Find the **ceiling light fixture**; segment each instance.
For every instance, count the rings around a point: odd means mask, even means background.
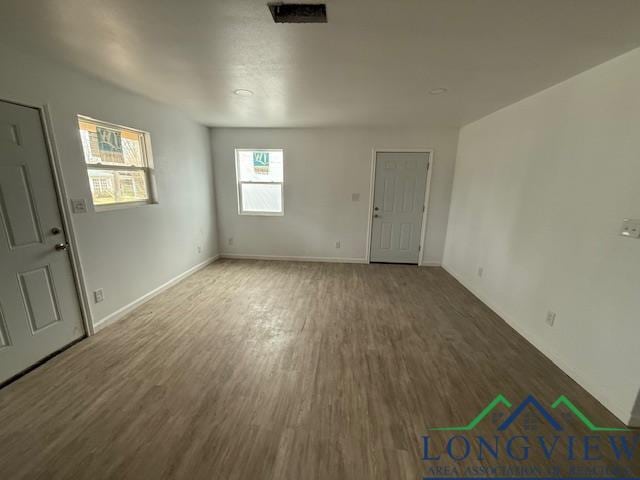
[[[253,95],[253,93],[251,90],[243,89],[237,89],[232,92],[236,95],[244,97],[248,97]]]
[[[434,95],[438,95],[442,94],[447,93],[448,89],[446,88],[442,88],[442,87],[440,88],[435,88],[429,91],[429,94]]]

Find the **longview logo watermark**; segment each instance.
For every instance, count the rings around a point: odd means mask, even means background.
[[[430,435],[422,435],[422,458],[427,465],[430,475],[423,479],[452,478],[557,478],[563,475],[593,479],[619,477],[636,478],[632,468],[634,458],[639,457],[640,433],[625,428],[597,426],[563,394],[551,404],[551,409],[546,408],[532,395],[528,395],[514,410],[512,403],[500,393],[481,412],[466,425],[430,428],[432,432],[452,432],[444,442],[439,434],[437,439]],[[554,435],[508,435],[508,429],[518,420],[524,421],[524,430],[529,432],[537,429],[541,419],[548,425]],[[561,417],[568,421],[573,416],[587,430],[587,434],[579,435],[567,433],[559,417],[557,409],[562,406],[569,410]],[[488,416],[496,428],[496,435],[489,436],[474,434],[473,430]],[[531,457],[547,460],[544,465],[531,464]],[[499,407],[510,410],[507,416],[494,412]],[[612,466],[606,459],[614,459],[617,464]],[[467,465],[476,461],[479,465]],[[564,468],[553,462],[561,462]]]

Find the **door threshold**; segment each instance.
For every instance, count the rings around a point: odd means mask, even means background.
[[[415,266],[418,266],[418,264],[416,263],[394,262],[372,261],[371,261],[370,264],[376,264],[395,265]]]
[[[0,382],[0,390],[6,387],[44,364],[55,357],[73,346],[83,340],[87,338],[87,334],[73,341],[65,346],[46,356],[24,370],[16,374],[8,379],[4,381]]]

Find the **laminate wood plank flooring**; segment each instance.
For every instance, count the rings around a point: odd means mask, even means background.
[[[428,431],[437,426],[465,425],[499,393],[517,404],[530,393],[547,406],[563,393],[597,425],[622,427],[618,420],[442,269],[392,265],[366,265],[236,260],[221,260],[194,274],[137,309],[127,317],[74,346],[0,391],[0,477],[4,479],[327,479],[416,479],[434,475],[423,455],[422,435],[431,435],[433,444],[445,442],[451,433]],[[496,436],[496,418],[486,418],[472,434]],[[566,431],[582,436],[586,433],[581,423],[566,419]],[[491,466],[497,461],[471,459],[462,464]],[[513,430],[525,435],[531,425],[518,423]],[[439,465],[457,468],[460,464],[443,458]],[[533,452],[539,465],[551,465],[550,461]],[[618,465],[604,451],[603,465]],[[568,468],[573,462],[561,458],[553,463]],[[638,474],[637,462],[628,464]],[[503,464],[518,465],[516,461],[499,461]],[[498,409],[492,416],[508,415]],[[527,423],[540,421],[534,414]]]

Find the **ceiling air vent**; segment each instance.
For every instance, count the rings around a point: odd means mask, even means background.
[[[273,18],[276,23],[327,23],[326,8],[326,4],[269,3],[268,5]]]

